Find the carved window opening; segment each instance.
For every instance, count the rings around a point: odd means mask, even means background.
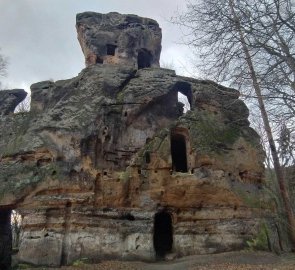
[[[11,215],[12,211],[9,209],[10,210],[5,209],[1,209],[0,212],[0,269],[7,269],[7,270],[11,268],[12,247],[12,234]]]
[[[170,214],[166,212],[162,212],[156,213],[154,220],[154,225],[153,242],[156,255],[158,259],[164,258],[166,254],[170,253],[172,251],[173,241],[173,232],[172,219]]]
[[[187,159],[187,155],[186,138],[183,134],[175,132],[171,132],[171,149],[172,161],[172,165],[173,171],[180,172],[188,172]]]
[[[140,49],[138,52],[138,60],[137,58],[138,69],[147,68],[151,67],[152,57],[151,53],[148,50],[144,49]]]
[[[183,112],[181,113],[185,113],[190,110],[191,110],[192,104],[192,95],[191,86],[189,83],[185,82],[177,82],[174,88],[175,90],[176,88],[177,94],[178,102],[183,104]]]
[[[109,55],[114,56],[116,51],[117,46],[116,45],[108,44],[107,45],[107,55]]]
[[[178,91],[178,102],[182,103],[183,105],[183,113],[185,113],[191,109],[190,103],[189,102],[187,96]]]
[[[148,164],[151,162],[150,152],[147,151],[145,154],[145,163]]]

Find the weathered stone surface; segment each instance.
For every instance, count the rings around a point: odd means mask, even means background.
[[[99,64],[86,67],[76,78],[54,82],[43,82],[32,85],[32,108],[31,112],[0,117],[1,132],[0,143],[1,160],[0,165],[0,206],[6,208],[16,207],[24,217],[24,232],[19,253],[21,261],[37,264],[57,265],[70,263],[77,259],[85,257],[95,260],[103,258],[140,259],[150,260],[173,253],[179,256],[220,252],[245,248],[247,240],[255,239],[257,234],[266,233],[271,236],[270,246],[277,246],[273,214],[275,207],[264,192],[264,178],[263,153],[258,136],[248,123],[248,110],[243,102],[238,99],[240,92],[210,82],[177,76],[174,71],[157,68],[139,69],[126,65]],[[184,114],[182,106],[177,97],[178,92],[185,94],[191,105],[191,110]]]
[[[22,89],[14,89],[12,90],[4,90],[0,91],[0,114],[2,115],[6,115],[14,112],[14,110],[18,104],[24,100],[27,95],[27,93]]]
[[[157,22],[148,18],[144,18],[134,15],[124,15],[114,12],[106,14],[91,12],[77,13],[76,21],[76,25],[79,41],[85,57],[86,66],[98,63],[106,63],[118,65],[130,65],[137,68],[150,67],[158,67],[161,49],[161,30]]]
[[[237,122],[230,120],[229,106],[238,100],[238,92],[211,83],[177,76],[173,71],[162,69],[143,69],[138,71],[118,66],[94,65],[85,69],[75,78],[63,81],[38,83],[32,86],[32,112],[17,114],[1,119],[2,130],[0,147],[2,155],[0,167],[1,206],[17,205],[24,216],[24,234],[20,252],[21,260],[36,264],[57,265],[70,262],[80,257],[98,258],[105,257],[152,259],[155,255],[153,244],[154,214],[164,210],[171,214],[173,222],[173,252],[179,256],[224,251],[244,248],[246,240],[252,239],[267,215],[271,215],[271,204],[266,204],[263,189],[263,155],[257,134],[249,127],[247,121]],[[176,172],[171,153],[171,141],[174,134],[180,134],[186,141],[187,172]],[[192,110],[182,115],[177,98],[177,91],[185,92],[191,101]],[[222,96],[212,94],[213,89],[223,91]],[[207,98],[201,103],[203,90],[204,97],[211,95],[210,106]],[[238,119],[247,119],[246,113],[239,118],[236,112],[231,113]]]

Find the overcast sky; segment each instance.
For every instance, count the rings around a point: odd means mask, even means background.
[[[77,13],[88,11],[93,11],[103,13],[114,11],[121,13],[136,14],[140,16],[149,17],[157,20],[161,27],[163,36],[162,45],[161,63],[174,63],[178,74],[185,74],[186,70],[182,67],[189,63],[190,51],[186,46],[180,44],[182,37],[182,33],[178,27],[168,22],[169,18],[174,15],[176,11],[185,9],[185,0],[0,0],[0,43],[1,53],[9,58],[8,74],[6,78],[1,79],[3,88],[24,88],[28,90],[31,84],[39,81],[51,79],[56,80],[70,78],[76,76],[84,66],[84,58],[78,42],[75,26],[75,17]]]

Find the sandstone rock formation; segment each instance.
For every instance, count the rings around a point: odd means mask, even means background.
[[[139,17],[135,15],[124,15],[114,12],[103,14],[91,12],[86,12],[77,14],[76,25],[78,35],[78,39],[85,57],[86,66],[98,63],[109,63],[123,65],[130,65],[136,68],[155,67],[159,67],[159,61],[161,49],[161,30],[157,22],[151,19]]]
[[[268,199],[264,190],[264,156],[257,133],[249,126],[247,106],[239,99],[239,92],[212,82],[177,76],[174,71],[160,68],[148,68],[138,69],[134,66],[106,62],[102,64],[89,65],[76,78],[54,82],[48,81],[32,84],[31,112],[2,116],[0,120],[1,126],[0,149],[0,214],[4,215],[12,209],[17,209],[24,217],[24,230],[19,253],[20,261],[40,265],[55,265],[68,264],[79,258],[99,259],[108,258],[153,260],[174,252],[176,256],[211,253],[242,249],[247,246],[246,242],[263,233],[267,237],[266,248],[276,248],[277,242],[273,212],[274,206]],[[88,13],[78,15],[78,32],[81,36],[82,19],[86,18],[93,23],[103,15]],[[183,113],[183,104],[178,99],[178,91],[188,98],[192,110]],[[120,18],[136,18],[140,22],[151,22],[159,29],[154,21],[133,16],[115,14]],[[134,53],[126,61],[133,61]],[[0,231],[6,226],[0,223]]]
[[[24,100],[27,95],[27,93],[22,89],[15,89],[11,90],[4,90],[0,91],[0,115],[6,115],[10,113],[13,113],[17,105]]]

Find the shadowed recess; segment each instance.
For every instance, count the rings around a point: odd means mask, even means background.
[[[0,269],[3,270],[7,270],[11,269],[11,265],[12,245],[12,240],[11,219],[11,210],[1,209],[0,210]]]
[[[186,143],[185,136],[181,134],[173,134],[172,132],[171,137],[171,147],[172,163],[173,171],[180,172],[187,172],[188,170],[187,166],[187,162]]]
[[[173,237],[173,232],[171,215],[169,213],[165,212],[160,212],[155,215],[154,224],[154,233],[153,237],[154,243],[154,248],[156,253],[156,257],[160,259],[165,257],[165,255],[172,251]]]

